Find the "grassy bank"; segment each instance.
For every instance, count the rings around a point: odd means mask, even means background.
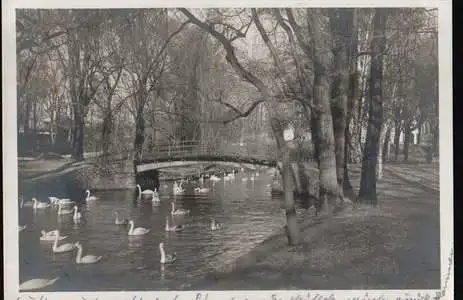
[[[379,197],[379,205],[375,208],[363,206],[348,207],[330,220],[318,220],[308,211],[300,215],[300,222],[302,242],[298,247],[287,247],[284,232],[270,238],[232,265],[227,266],[212,276],[215,280],[216,284],[192,287],[196,289],[218,290],[227,289],[435,289],[440,287],[439,218],[438,169],[435,165],[426,165],[414,166],[394,164],[386,167],[384,178],[378,183]],[[351,177],[354,187],[358,190],[359,180],[359,167],[352,167]]]

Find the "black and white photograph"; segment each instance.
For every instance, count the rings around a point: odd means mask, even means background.
[[[250,5],[162,7],[156,1],[144,7],[84,7],[21,7],[9,1],[7,31],[9,55],[3,83],[9,94],[2,99],[5,122],[3,132],[4,155],[4,211],[5,279],[9,286],[9,298],[67,293],[65,299],[85,299],[82,293],[129,292],[192,292],[185,299],[203,299],[197,291],[259,291],[263,293],[237,299],[278,299],[264,291],[301,291],[299,299],[314,299],[309,291],[359,291],[403,291],[392,299],[453,299],[453,174],[451,73],[451,48],[443,46],[442,7],[451,12],[451,2],[437,1],[428,6],[372,6],[351,4],[323,7],[309,2]],[[429,291],[430,298],[411,292],[404,291]],[[335,298],[347,299],[341,292]]]

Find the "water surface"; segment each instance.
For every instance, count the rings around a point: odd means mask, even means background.
[[[66,197],[80,201],[78,205],[83,216],[81,221],[75,224],[70,215],[58,216],[54,207],[36,211],[29,207],[20,209],[20,225],[27,224],[27,229],[19,234],[19,252],[20,282],[35,278],[51,278],[60,275],[60,280],[45,290],[50,291],[172,290],[188,289],[190,285],[206,280],[204,276],[219,269],[224,265],[233,261],[282,228],[285,223],[285,217],[281,207],[281,199],[271,196],[270,186],[271,178],[263,172],[253,181],[242,182],[241,178],[250,176],[248,171],[237,175],[234,181],[222,181],[214,183],[205,179],[203,186],[210,188],[210,192],[203,194],[194,193],[192,186],[197,186],[198,182],[192,182],[184,195],[172,195],[172,183],[161,182],[161,204],[153,205],[149,198],[139,201],[135,199],[133,190],[116,190],[97,191],[93,193],[101,199],[91,202],[82,202],[81,192]],[[83,254],[103,255],[103,259],[96,264],[80,265],[75,264],[76,251],[54,255],[51,242],[43,242],[39,240],[40,230],[52,230],[56,228],[69,237],[59,244],[80,241],[83,247]],[[176,207],[191,210],[190,215],[183,217],[179,216],[169,220],[186,226],[182,232],[166,232],[164,229],[166,217],[170,217],[170,202],[175,202]],[[151,230],[147,235],[128,237],[128,227],[115,225],[115,213],[116,209],[121,217],[134,220],[136,227],[144,227]],[[176,253],[177,259],[173,264],[160,265],[159,242],[164,242],[167,253]],[[210,229],[211,218],[223,224],[224,228],[215,232]],[[36,190],[41,201],[48,197],[43,186]],[[24,195],[27,200],[33,195]]]

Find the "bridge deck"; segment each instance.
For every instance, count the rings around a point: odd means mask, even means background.
[[[187,166],[195,164],[226,164],[233,167],[241,167],[245,165],[250,168],[257,165],[273,167],[278,166],[278,154],[275,148],[270,145],[255,143],[240,144],[236,143],[223,143],[219,145],[205,145],[195,141],[190,142],[183,142],[179,144],[169,145],[159,145],[143,151],[142,156],[140,160],[135,160],[134,151],[128,151],[123,154],[113,154],[106,158],[112,161],[119,160],[133,160],[136,172],[141,172],[172,167]],[[307,159],[311,155],[304,154],[303,156]]]

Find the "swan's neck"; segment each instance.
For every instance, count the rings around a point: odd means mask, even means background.
[[[86,191],[86,195],[88,195],[86,197],[87,199],[90,198],[90,193],[91,195],[90,191]]]
[[[80,246],[78,246],[77,257],[76,256],[76,261],[78,264],[81,260],[82,252],[82,247]]]
[[[134,223],[132,221],[130,224],[129,234],[132,234],[133,232],[134,227]]]
[[[78,210],[76,206],[74,209],[74,217],[77,218],[78,214]]]
[[[167,230],[170,228],[169,221],[170,220],[166,219],[166,223],[165,228]]]
[[[139,185],[137,185],[137,188],[140,196],[141,192],[142,194],[141,186]]]
[[[161,262],[165,262],[166,261],[166,257],[165,252],[163,246],[158,247],[160,248],[161,258]]]
[[[55,250],[57,248],[58,244],[59,234],[57,234],[56,233],[54,242],[53,246],[53,250]]]
[[[175,211],[175,205],[173,202],[171,205],[171,212],[174,213]]]

